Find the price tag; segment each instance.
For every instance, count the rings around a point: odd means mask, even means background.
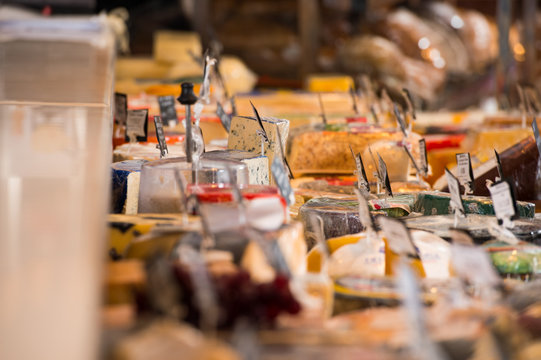
[[[411,114],[413,119],[416,120],[416,113],[415,108],[413,105],[413,99],[411,95],[411,94],[407,88],[403,88],[402,91],[408,110]]]
[[[355,193],[358,201],[359,211],[359,215],[360,221],[364,228],[373,232],[374,226],[372,218],[370,214],[369,206],[368,202],[361,192],[357,189],[355,189]]]
[[[114,118],[117,123],[118,124],[122,126],[126,126],[127,116],[127,95],[122,93],[115,93],[114,96]]]
[[[474,243],[472,238],[468,231],[467,231],[463,229],[454,228],[450,228],[449,232],[451,236],[452,243],[455,244],[465,246],[474,246]]]
[[[353,106],[353,110],[355,114],[359,114],[359,111],[357,105],[356,96],[354,88],[351,85],[349,88],[349,93],[351,97]]]
[[[284,164],[286,167],[287,168],[290,179],[293,179],[294,177],[291,169],[288,163],[283,147],[281,133],[277,123],[276,125],[275,123],[277,133],[279,146],[280,154]]]
[[[536,144],[540,155],[541,157],[541,137],[539,131],[539,130],[536,119],[534,118],[532,122],[532,127]]]
[[[494,286],[500,284],[500,279],[496,273],[488,254],[481,248],[473,246],[467,246],[456,244],[451,245],[451,258],[453,269],[457,275],[459,277],[469,283],[478,285],[485,284],[490,286]]]
[[[413,156],[408,148],[409,147],[405,144],[404,143],[403,147],[409,158],[411,162],[416,170],[417,174],[422,174],[422,172],[418,165],[417,164]]]
[[[160,158],[164,157],[168,154],[168,150],[164,132],[163,127],[162,119],[158,116],[154,116],[154,123],[156,132],[156,136],[158,141],[157,147],[160,151]]]
[[[158,99],[159,106],[162,123],[168,124],[169,127],[174,127],[178,123],[178,119],[177,114],[175,107],[175,100],[174,96],[159,96]]]
[[[381,215],[377,217],[378,223],[384,235],[391,250],[397,254],[419,259],[419,254],[412,241],[409,231],[402,221],[384,216]]]
[[[420,159],[421,163],[420,165],[422,173],[425,177],[428,173],[428,162],[427,157],[426,140],[423,138],[419,140],[419,145]]]
[[[327,120],[323,104],[322,98],[320,93],[318,93],[318,97],[321,113],[322,120],[324,125],[327,125]]]
[[[349,146],[350,150],[355,162],[356,168],[356,172],[358,184],[358,188],[363,190],[368,193],[370,192],[370,189],[365,170],[364,165],[360,154],[359,152],[356,156],[351,146],[350,144]]]
[[[290,206],[294,203],[294,192],[291,186],[287,170],[286,170],[282,161],[279,157],[275,157],[271,165],[271,172],[278,187],[281,195],[286,201],[287,205]]]
[[[254,112],[255,116],[260,128],[258,131],[257,129],[258,135],[262,136],[262,140],[263,138],[264,142],[269,143],[269,139],[266,132],[261,118],[257,110],[251,101],[250,102],[250,103]],[[263,156],[263,151],[262,154]]]
[[[127,114],[126,133],[126,141],[137,141],[143,142],[147,141],[148,135],[148,109],[129,109]]]
[[[230,99],[230,103],[232,112],[232,116],[236,116],[237,115],[237,111],[236,104],[235,96],[233,95]]]
[[[469,153],[456,153],[457,169],[457,177],[459,180],[461,185],[468,183],[473,183],[473,172],[471,164],[471,158]]]
[[[503,180],[489,187],[490,192],[494,207],[496,216],[501,222],[505,222],[506,219],[510,220],[516,217],[517,211],[517,206],[512,191],[510,184],[507,181]]]
[[[458,211],[460,215],[464,215],[465,211],[463,205],[460,192],[460,185],[458,179],[445,167],[445,172],[449,190],[451,199],[451,206],[454,210]]]
[[[393,197],[393,195],[391,187],[386,164],[378,152],[379,169],[381,178],[386,190],[387,195]]]
[[[407,131],[407,129],[405,121],[397,104],[395,103],[393,103],[393,108],[395,117],[398,124],[405,137],[407,137],[408,136]]]
[[[216,113],[220,120],[222,125],[226,131],[228,133],[229,133],[231,125],[232,116],[226,113],[222,106],[220,102],[217,102],[217,109]]]
[[[370,107],[370,110],[372,115],[374,119],[375,124],[379,124],[379,118],[375,109],[375,107],[373,103]]]
[[[498,152],[494,149],[495,156],[496,158],[498,175],[500,180],[503,180],[504,178],[504,176],[502,166],[501,159]]]

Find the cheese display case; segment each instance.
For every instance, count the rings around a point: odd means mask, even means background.
[[[536,118],[541,109],[535,84],[501,85],[514,80],[512,72],[502,73],[497,27],[491,16],[455,2],[367,3],[368,9],[355,13],[348,2],[300,2],[292,17],[292,1],[243,1],[230,13],[231,0],[182,6],[182,14],[194,21],[177,27],[164,26],[152,33],[151,53],[115,56],[126,42],[138,43],[142,38],[124,36],[139,26],[133,3],[96,17],[55,16],[33,13],[7,20],[0,5],[0,329],[0,359],[314,359],[519,359],[539,359],[541,352],[541,219],[539,212],[541,138]],[[307,54],[310,37],[322,46],[311,67],[305,67],[296,56]],[[509,30],[511,53],[519,57],[523,39],[515,32],[521,25]],[[206,33],[200,21],[204,9],[216,34]],[[328,11],[324,19],[317,19],[318,8]],[[291,21],[299,21],[299,30],[291,31]],[[304,75],[300,84],[295,63]]]

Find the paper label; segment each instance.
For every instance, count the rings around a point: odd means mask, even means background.
[[[218,101],[217,105],[217,109],[216,113],[220,120],[222,125],[228,134],[230,131],[232,117],[226,113],[221,104]]]
[[[450,200],[452,208],[457,210],[460,214],[464,214],[465,212],[462,201],[460,191],[460,185],[458,179],[447,169],[445,169],[445,172],[449,190],[450,194],[451,200]]]
[[[453,244],[451,247],[451,260],[453,265],[453,269],[459,278],[466,280],[468,283],[475,284],[480,284],[495,285],[499,284],[500,280],[494,269],[491,261],[487,253],[481,248],[473,246],[468,246]]]
[[[403,118],[399,108],[398,105],[393,103],[393,107],[395,118],[402,132],[406,137],[408,136],[407,131],[406,124],[404,118]]]
[[[368,202],[364,196],[356,189],[355,192],[357,197],[359,210],[359,216],[361,224],[363,225],[365,229],[369,230],[373,230],[374,226],[372,218],[370,214],[369,206]]]
[[[363,190],[369,193],[370,189],[365,170],[360,153],[359,152],[356,156],[351,146],[349,146],[350,150],[355,162],[357,179],[358,183],[358,188]]]
[[[376,217],[379,224],[387,241],[388,245],[392,251],[400,255],[411,256],[409,257],[419,258],[418,252],[411,239],[409,231],[402,221],[384,216],[380,216]]]
[[[497,165],[497,168],[499,179],[502,180],[504,179],[504,177],[501,160],[498,152],[494,149],[495,156]]]
[[[359,114],[359,111],[357,105],[356,96],[354,88],[351,85],[349,88],[349,91],[352,101],[353,110],[355,114]]]
[[[159,96],[158,100],[160,111],[160,115],[163,123],[169,125],[167,126],[174,127],[178,123],[178,119],[177,114],[175,107],[175,100],[174,96]]]
[[[469,153],[456,153],[457,171],[457,177],[459,180],[461,185],[472,182],[473,180],[473,173],[471,165],[471,159]]]
[[[500,220],[511,219],[515,217],[516,213],[516,203],[512,193],[510,185],[507,181],[501,181],[489,187],[490,192],[494,207],[496,216]]]
[[[408,89],[404,88],[402,89],[402,93],[404,96],[405,101],[407,105],[408,110],[411,114],[413,119],[416,120],[416,113],[415,108],[413,104],[413,99]]]
[[[261,118],[257,110],[251,101],[250,102],[250,103],[254,112],[256,119],[260,127],[261,128],[257,130],[257,134],[263,138],[264,142],[269,143],[269,139],[266,132]]]
[[[378,152],[379,168],[381,178],[382,176],[382,181],[385,187],[385,188],[387,195],[392,197],[393,195],[391,187],[386,164]]]
[[[271,172],[278,187],[281,195],[286,201],[287,205],[290,206],[295,202],[294,197],[294,192],[291,186],[287,170],[286,170],[280,157],[275,157],[271,165]]]
[[[134,140],[140,142],[147,142],[148,126],[148,109],[129,109],[127,114],[126,133],[126,141],[130,141]]]
[[[125,126],[127,121],[127,95],[122,93],[115,93],[114,96],[114,118],[117,123],[122,126]]]
[[[156,136],[158,141],[157,147],[160,151],[160,158],[161,158],[165,157],[168,152],[168,150],[164,132],[163,127],[162,119],[158,116],[154,116],[154,123],[156,132]]]
[[[423,138],[419,140],[419,146],[420,160],[421,164],[420,165],[422,173],[426,176],[428,173],[428,161],[427,157],[426,140]]]
[[[405,144],[404,143],[403,147],[409,158],[411,162],[416,170],[417,174],[421,174],[422,172],[418,165],[417,164],[413,156],[408,148],[409,147]]]
[[[375,107],[373,103],[370,107],[370,110],[372,115],[374,119],[375,124],[379,124],[379,118],[375,109]]]
[[[323,104],[322,98],[320,93],[318,93],[318,97],[321,113],[322,120],[324,125],[327,125],[327,120]]]
[[[534,119],[532,122],[532,127],[534,135],[534,136],[538,150],[538,151],[541,157],[541,137],[539,131],[539,130],[536,119],[534,117]]]

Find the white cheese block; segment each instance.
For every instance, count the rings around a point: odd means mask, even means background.
[[[286,144],[289,131],[289,121],[284,119],[279,119],[268,117],[262,118],[263,125],[270,142],[265,144],[263,150],[263,154],[261,154],[261,137],[256,133],[260,128],[256,118],[236,116],[232,119],[230,132],[228,140],[228,149],[234,149],[248,151],[261,155],[265,155],[268,159],[268,168],[270,169],[274,157],[280,154],[278,131],[280,132],[284,153],[286,153]],[[275,182],[271,179],[271,184]]]
[[[160,150],[156,147],[157,143],[125,143],[115,148],[113,152],[113,162],[125,161],[126,160],[137,160],[142,159],[151,161],[160,159]],[[183,141],[175,144],[167,144],[168,150],[167,158],[185,157],[185,146]],[[223,148],[212,145],[206,145],[205,147],[207,151],[221,150]]]
[[[246,151],[230,149],[224,150],[207,151],[203,154],[203,158],[221,160],[219,159],[240,161],[247,165],[249,176],[249,184],[260,185],[269,185],[270,174],[267,156],[261,156],[260,154]]]

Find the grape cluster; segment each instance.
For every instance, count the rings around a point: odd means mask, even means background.
[[[229,329],[233,327],[237,320],[243,318],[250,321],[260,328],[272,327],[279,314],[283,313],[296,314],[300,312],[301,308],[289,289],[289,281],[286,276],[278,274],[273,281],[266,283],[256,283],[252,281],[248,272],[240,270],[234,273],[215,276],[211,277],[220,313],[218,323],[219,329]],[[184,309],[180,320],[187,322],[197,327],[200,323],[200,313],[206,309],[201,309],[196,297],[192,279],[189,272],[183,266],[175,265],[173,269],[173,277],[180,291],[179,301]],[[139,296],[139,311],[150,310],[145,308],[148,303]]]

